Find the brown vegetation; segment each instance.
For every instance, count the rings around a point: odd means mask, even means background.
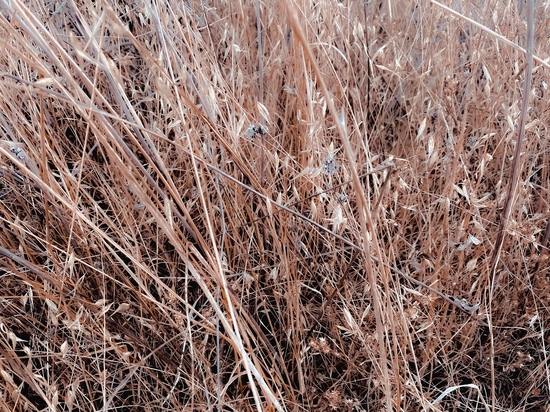
[[[184,1],[0,0],[0,410],[122,411],[369,410],[450,410],[544,410],[550,394],[550,365],[548,360],[550,287],[548,258],[550,179],[548,63],[550,10],[542,1],[535,10],[532,80],[529,109],[521,115],[528,61],[526,12],[522,2],[498,0],[444,1],[451,9],[426,0],[341,1]],[[508,196],[519,132],[526,124],[515,192]],[[502,220],[506,201],[512,200],[509,221]],[[502,248],[496,241],[502,227]]]

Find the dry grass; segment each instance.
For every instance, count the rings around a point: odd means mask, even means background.
[[[539,1],[535,13],[533,78],[515,195],[501,248],[496,244],[513,169],[527,65],[526,44],[527,27],[523,2],[499,0],[444,1],[452,11],[426,0],[358,1],[182,1],[148,2],[0,0],[0,405],[2,411],[37,410],[168,410],[244,411],[249,410],[388,410],[471,411],[544,411],[550,395],[549,321],[550,110],[548,67],[550,8]],[[490,258],[500,250],[493,275]]]

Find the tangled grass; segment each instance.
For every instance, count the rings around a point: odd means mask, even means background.
[[[531,25],[523,2],[499,0],[438,1],[224,1],[0,0],[0,405],[2,411],[321,410],[544,411],[550,395],[549,306],[550,99],[548,62],[550,17],[548,5],[538,1]],[[534,27],[534,46],[527,44],[527,27]],[[517,138],[525,130],[522,146]]]

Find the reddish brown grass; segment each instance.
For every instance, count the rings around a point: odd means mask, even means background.
[[[149,2],[0,0],[0,405],[2,411],[212,410],[217,411],[274,410],[543,411],[550,395],[550,366],[547,353],[550,294],[549,250],[550,174],[548,63],[550,8],[536,1],[532,53],[527,44],[527,6],[522,2],[498,0],[436,1],[181,1]],[[532,72],[532,84],[525,93],[527,73]],[[517,144],[524,125],[523,146]]]

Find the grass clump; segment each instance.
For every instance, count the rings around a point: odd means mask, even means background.
[[[0,3],[0,401],[1,410],[235,410],[513,410],[544,411],[549,395],[550,373],[547,354],[550,293],[548,250],[550,185],[547,125],[550,117],[548,83],[548,7],[542,1],[536,5],[532,48],[526,44],[528,17],[522,2],[472,0],[444,5],[433,1],[342,2],[148,1],[119,2],[14,0]],[[527,69],[532,73],[528,108],[522,102]],[[518,163],[513,160],[522,123],[526,129]],[[510,217],[500,229],[506,202],[512,202]],[[518,169],[516,189],[508,193],[514,170]]]

